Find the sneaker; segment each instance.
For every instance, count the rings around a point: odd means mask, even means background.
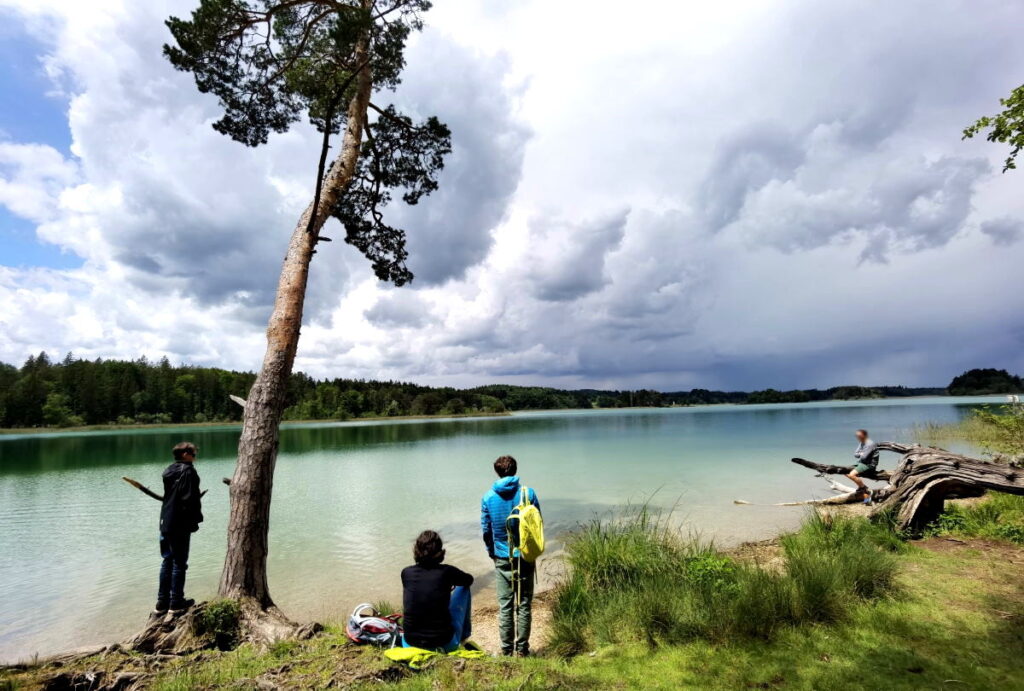
[[[151,615],[156,616],[162,616],[166,614],[169,608],[167,601],[157,601],[157,602],[151,614]]]
[[[180,614],[191,608],[195,603],[194,599],[187,598],[177,603],[171,603],[170,611],[175,614]]]

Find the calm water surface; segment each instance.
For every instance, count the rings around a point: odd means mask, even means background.
[[[499,418],[377,423],[331,423],[291,426],[284,431],[275,480],[269,570],[272,596],[289,615],[301,619],[343,617],[358,601],[400,597],[399,569],[411,561],[411,540],[424,528],[438,529],[448,545],[448,561],[480,575],[482,588],[489,587],[489,565],[478,535],[479,498],[494,480],[490,462],[506,452],[517,457],[525,482],[538,490],[549,532],[559,533],[593,517],[613,514],[626,504],[647,501],[675,509],[675,516],[700,533],[724,543],[768,537],[798,525],[804,509],[732,505],[735,498],[766,503],[827,496],[827,484],[787,461],[793,456],[840,462],[851,458],[854,428],[867,426],[876,440],[905,439],[914,423],[956,421],[975,405],[1000,401],[996,398],[935,399],[755,406],[721,406],[651,410],[525,413]],[[0,660],[7,661],[120,638],[140,628],[154,602],[159,557],[157,541],[158,503],[119,480],[124,474],[157,489],[173,443],[189,438],[201,447],[197,468],[209,492],[204,499],[205,522],[193,539],[187,594],[201,600],[214,594],[224,553],[228,493],[220,479],[232,475],[239,428],[202,428],[0,436]]]

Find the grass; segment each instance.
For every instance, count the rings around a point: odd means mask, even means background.
[[[227,652],[212,650],[142,668],[142,657],[119,653],[93,658],[56,671],[104,672],[108,681],[124,670],[145,670],[148,688],[171,690],[279,685],[284,688],[379,688],[383,683],[398,689],[588,689],[595,688],[808,689],[905,689],[936,688],[1024,689],[1024,548],[1005,541],[933,538],[907,545],[885,528],[860,519],[811,518],[800,531],[779,540],[777,557],[762,565],[715,551],[710,545],[678,536],[665,522],[641,511],[622,521],[588,524],[570,542],[567,555],[574,569],[555,596],[557,627],[547,656],[527,659],[442,660],[424,672],[413,673],[387,662],[378,650],[349,644],[340,625],[329,625],[324,634],[308,641],[287,641],[260,652],[246,645]],[[0,688],[41,688],[40,670],[0,671]],[[997,505],[1001,521],[1014,509]]]
[[[1024,496],[994,493],[984,501],[967,505],[949,504],[946,509],[927,530],[928,535],[1006,540],[1024,546]]]
[[[1014,456],[1024,455],[1024,404],[1012,404],[975,410],[957,422],[946,424],[928,423],[913,427],[913,436],[917,442],[932,446],[937,446],[950,441],[961,440],[977,444],[990,453]]]
[[[556,593],[552,649],[562,655],[575,655],[604,645],[640,642],[650,646],[694,641],[733,642],[750,638],[770,639],[782,628],[840,621],[864,601],[881,598],[895,591],[896,555],[903,543],[886,529],[861,520],[813,515],[799,532],[782,538],[783,568],[774,570],[736,560],[718,552],[709,544],[681,536],[670,528],[667,520],[654,518],[644,508],[621,521],[594,521],[567,540],[566,557],[571,571]]]
[[[196,635],[210,637],[217,650],[230,650],[237,646],[239,629],[240,609],[237,600],[219,599],[206,604],[196,618]]]

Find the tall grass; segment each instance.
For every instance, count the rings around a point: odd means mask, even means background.
[[[964,440],[977,444],[990,453],[1014,456],[1024,455],[1024,404],[1012,404],[974,410],[958,422],[946,424],[928,423],[913,427],[913,436],[919,443],[935,446],[954,440]]]
[[[864,600],[880,597],[894,590],[897,565],[893,552],[902,548],[902,542],[887,531],[864,520],[812,516],[799,532],[782,539],[783,567],[776,571],[736,560],[715,550],[711,544],[680,535],[667,521],[641,509],[616,520],[591,522],[569,538],[565,550],[570,572],[556,593],[552,647],[563,655],[576,654],[596,645],[641,640],[653,645],[698,639],[727,640],[748,637],[770,638],[780,627],[839,620]]]

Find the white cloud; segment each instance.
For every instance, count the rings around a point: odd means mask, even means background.
[[[16,215],[41,224],[53,218],[56,213],[59,196],[66,187],[71,185],[78,179],[78,170],[74,163],[66,160],[60,152],[49,146],[37,144],[22,144],[0,141],[0,204]]]
[[[850,0],[830,3],[655,3],[642,13],[595,11],[593,4],[450,0],[427,14],[428,30],[410,45],[407,78],[393,99],[417,114],[438,113],[453,129],[454,150],[435,196],[395,216],[410,233],[412,287],[395,289],[376,283],[362,257],[339,241],[319,251],[312,269],[309,310],[297,366],[318,375],[410,378],[461,385],[496,380],[584,385],[778,387],[859,383],[942,383],[962,368],[993,365],[1024,371],[1022,306],[1008,282],[1023,258],[1021,178],[994,173],[1005,152],[984,141],[960,142],[959,131],[1019,83],[1024,49],[1017,36],[1024,9],[1010,3],[908,2],[879,9]],[[83,255],[85,267],[70,272],[4,269],[0,276],[0,360],[18,361],[41,348],[107,357],[170,354],[173,359],[246,368],[259,366],[265,321],[287,236],[310,195],[318,141],[303,125],[257,149],[246,149],[211,130],[218,106],[161,58],[165,15],[188,13],[192,0],[145,3],[0,0],[52,48],[44,63],[68,101],[74,159],[32,142],[0,142],[0,204],[38,224],[40,236]]]

